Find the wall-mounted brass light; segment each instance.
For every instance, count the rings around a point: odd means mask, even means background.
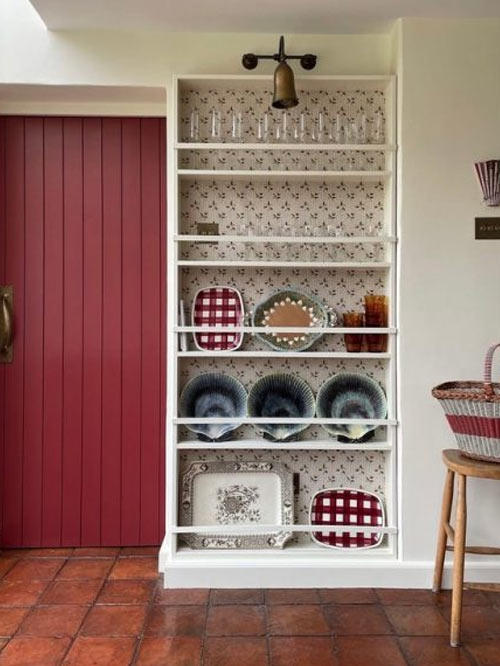
[[[285,54],[284,37],[281,35],[279,45],[279,52],[272,55],[258,55],[251,53],[244,54],[242,58],[242,63],[245,68],[251,70],[256,68],[258,63],[259,59],[270,59],[278,61],[278,65],[274,73],[274,92],[272,106],[279,109],[285,109],[293,107],[299,103],[295,89],[294,76],[293,71],[286,61],[290,59],[299,59],[302,67],[307,70],[311,70],[316,66],[317,56],[312,54],[296,55],[289,55]]]

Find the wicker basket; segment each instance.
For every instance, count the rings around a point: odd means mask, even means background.
[[[471,458],[494,462],[500,462],[500,384],[491,381],[493,355],[500,343],[489,347],[485,358],[483,382],[467,381],[446,382],[435,387],[432,391],[432,395],[440,401],[449,423],[455,435],[459,449],[467,456]]]

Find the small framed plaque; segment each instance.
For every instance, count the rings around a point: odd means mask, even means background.
[[[219,227],[218,223],[198,222],[197,225],[197,229],[198,235],[205,236],[203,235],[210,236],[214,236],[219,235]]]
[[[495,239],[500,240],[500,217],[475,217],[475,239],[480,240],[491,240]]]

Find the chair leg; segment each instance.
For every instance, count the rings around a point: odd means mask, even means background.
[[[466,534],[467,509],[466,506],[466,476],[458,474],[458,497],[456,513],[455,539],[454,548],[453,577],[452,605],[451,612],[451,630],[450,643],[452,647],[460,646],[462,604]]]
[[[432,589],[434,593],[440,592],[441,588],[443,569],[445,559],[447,540],[447,535],[444,526],[450,519],[451,509],[453,497],[454,481],[454,472],[448,468],[445,481],[443,495],[441,513],[438,532],[438,539],[435,563],[433,585]]]

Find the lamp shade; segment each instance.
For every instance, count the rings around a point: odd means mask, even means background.
[[[273,108],[286,109],[294,107],[298,104],[298,100],[295,88],[294,76],[293,71],[289,65],[284,61],[279,63],[274,73],[274,94],[272,104]]]

